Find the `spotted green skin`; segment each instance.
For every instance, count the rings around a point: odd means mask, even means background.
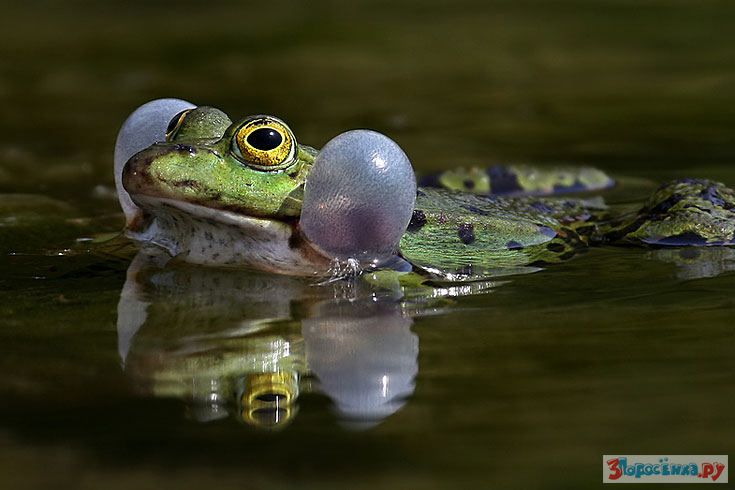
[[[620,241],[628,243],[639,243],[662,246],[676,246],[699,245],[704,246],[731,245],[735,244],[735,191],[723,184],[705,179],[682,179],[666,183],[658,188],[649,198],[642,208],[633,216],[622,216],[617,218],[606,227],[600,229],[604,232],[602,239],[609,242]]]
[[[735,245],[735,192],[723,184],[704,179],[681,179],[661,185],[637,211],[609,208],[593,200],[527,197],[482,196],[433,188],[422,188],[419,193],[412,221],[401,242],[401,253],[412,262],[422,264],[441,264],[443,270],[467,271],[466,263],[470,265],[469,273],[481,273],[488,269],[557,262],[573,256],[578,251],[590,245],[613,244],[651,246],[712,246]]]
[[[609,209],[597,200],[567,199],[537,196],[569,191],[596,190],[612,186],[612,180],[599,170],[587,168],[565,168],[542,170],[526,166],[501,166],[483,170],[456,170],[421,179],[411,223],[401,240],[398,253],[416,267],[450,279],[492,275],[499,269],[509,270],[567,259],[588,245],[601,244],[673,245],[731,245],[735,243],[735,192],[722,184],[706,180],[679,180],[661,186],[638,211]],[[131,158],[124,169],[123,182],[131,196],[154,196],[263,219],[288,222],[297,226],[301,209],[304,184],[317,151],[307,146],[298,145],[296,163],[282,172],[265,172],[243,165],[232,153],[232,138],[240,124],[234,124],[218,109],[199,106],[185,121],[169,141],[154,145]],[[156,213],[156,209],[143,209],[146,214]]]

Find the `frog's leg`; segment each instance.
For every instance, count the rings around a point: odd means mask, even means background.
[[[690,246],[735,245],[735,191],[721,183],[703,179],[682,179],[667,183],[658,188],[638,212],[618,219],[604,228],[600,226],[603,241],[663,246]]]
[[[575,225],[590,219],[597,210],[586,206],[584,201],[497,197],[466,194],[437,189],[419,189],[411,222],[400,243],[400,254],[419,268],[437,277],[448,280],[479,280],[485,278],[536,271],[539,264],[555,262],[569,258],[586,245],[575,230]]]
[[[557,167],[536,167],[528,165],[496,165],[485,168],[474,167],[469,169],[459,168],[425,176],[418,179],[419,185],[426,187],[436,187],[476,194],[489,195],[537,196],[576,192],[592,191],[608,188],[614,186],[614,180],[600,170],[590,167],[561,166]]]

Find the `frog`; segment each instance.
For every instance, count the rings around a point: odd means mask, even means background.
[[[126,217],[125,234],[143,247],[154,247],[181,261],[208,266],[241,267],[294,276],[341,277],[371,270],[388,270],[453,281],[472,281],[493,276],[534,271],[548,264],[564,261],[593,246],[608,245],[651,247],[731,246],[735,244],[735,190],[709,179],[681,179],[661,184],[642,205],[610,207],[599,196],[570,197],[559,194],[602,191],[616,184],[604,171],[589,167],[542,168],[529,166],[497,165],[489,168],[457,169],[417,178],[407,156],[397,144],[382,134],[366,130],[352,130],[337,136],[319,150],[297,142],[295,134],[284,121],[272,115],[252,115],[234,122],[222,110],[177,99],[159,99],[145,104],[131,114],[119,132],[115,152],[115,179],[120,202]]]

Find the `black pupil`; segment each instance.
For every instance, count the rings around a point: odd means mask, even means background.
[[[274,149],[281,145],[283,138],[276,130],[264,127],[255,130],[250,133],[247,138],[247,142],[253,147],[259,150],[266,151]]]

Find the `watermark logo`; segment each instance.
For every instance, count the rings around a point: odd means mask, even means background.
[[[664,456],[652,455],[603,455],[603,483],[728,483],[728,455],[668,455]]]

